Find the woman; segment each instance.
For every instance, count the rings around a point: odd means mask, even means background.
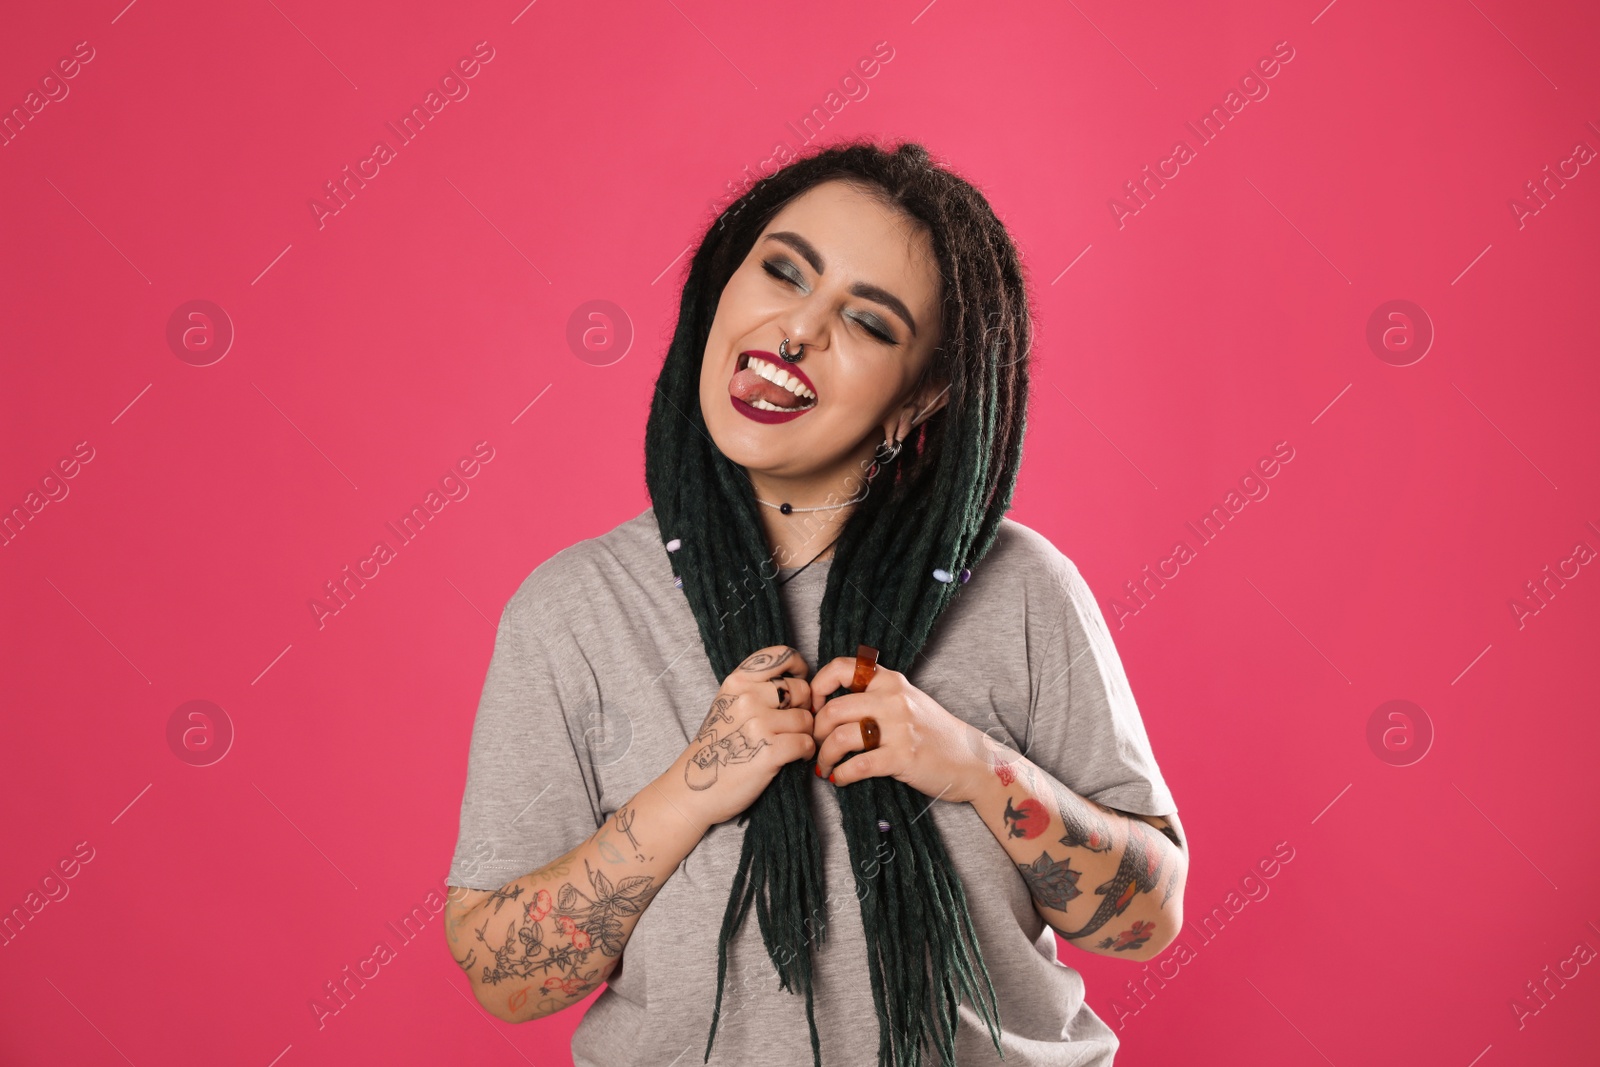
[[[914,145],[848,144],[800,159],[753,186],[710,227],[692,262],[646,430],[646,477],[653,507],[604,534],[569,547],[537,567],[505,606],[475,723],[446,923],[451,950],[487,1011],[508,1022],[537,1019],[578,1002],[606,981],[572,1039],[577,1067],[675,1063],[881,1065],[918,1063],[1109,1064],[1119,1039],[1084,1003],[1081,977],[1056,961],[1056,932],[1091,953],[1147,960],[1177,935],[1188,860],[1176,814],[1100,611],[1075,566],[1038,532],[1007,518],[1021,454],[1032,323],[1017,251],[982,195]]]

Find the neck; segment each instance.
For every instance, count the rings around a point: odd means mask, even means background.
[[[849,502],[867,488],[862,478],[840,483],[835,489],[820,489],[813,483],[803,485],[783,479],[774,479],[752,471],[750,475],[756,499],[774,504],[790,503],[794,509],[821,508],[814,511],[795,510],[788,515],[766,504],[757,505],[774,563],[780,568],[797,568],[810,562],[830,559],[833,553],[833,544],[857,505]],[[843,491],[851,486],[855,487],[854,493]]]
[[[756,499],[778,505],[787,502],[795,509],[818,508],[823,510],[782,513],[778,507],[757,504],[773,560],[779,568],[795,568],[832,558],[833,544],[858,504],[851,501],[868,491],[866,476],[874,454],[872,442],[865,442],[854,455],[843,458],[835,468],[801,477],[789,477],[746,468]]]

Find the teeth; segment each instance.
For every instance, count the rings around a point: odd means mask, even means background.
[[[746,402],[759,409],[780,412],[792,412],[804,410],[808,410],[815,405],[814,403],[797,407],[783,407],[758,398]]]
[[[798,378],[764,360],[751,356],[747,366],[763,377],[787,389],[796,395],[808,400],[816,401],[816,394],[802,384]],[[777,408],[773,406],[775,410],[795,410]]]

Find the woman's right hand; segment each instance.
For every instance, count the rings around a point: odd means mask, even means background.
[[[816,756],[808,665],[795,649],[782,645],[765,648],[753,653],[724,680],[697,735],[677,761],[674,773],[681,773],[696,814],[708,827],[739,815],[755,801],[783,766],[797,759]]]

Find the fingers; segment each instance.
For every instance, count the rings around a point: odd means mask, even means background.
[[[839,765],[851,752],[861,752],[864,747],[858,718],[842,723],[823,735],[824,739],[818,749],[816,758],[818,775],[825,778],[832,774]],[[846,766],[853,764],[862,756],[856,756],[846,761]]]
[[[793,708],[803,708],[810,712],[812,704],[812,690],[808,682],[801,678],[790,676],[781,676],[759,684],[754,691],[766,699],[769,705],[780,709]]]
[[[856,672],[856,656],[840,656],[822,666],[810,681],[814,710],[820,710],[830,694],[841,688],[850,688]],[[889,677],[897,673],[879,663],[867,687],[863,692],[875,692],[888,682]]]
[[[869,777],[892,776],[892,753],[880,747],[869,752],[861,752],[850,757],[841,764],[831,765],[831,769],[824,767],[819,756],[818,766],[823,772],[822,776],[829,778],[835,786],[843,786]]]
[[[751,654],[735,669],[735,676],[752,677],[763,680],[782,675],[791,675],[803,678],[810,672],[797,650],[780,644],[761,649]]]
[[[785,709],[764,709],[756,716],[761,732],[776,741],[783,734],[800,733],[815,741],[814,727],[814,718],[806,707]]]

